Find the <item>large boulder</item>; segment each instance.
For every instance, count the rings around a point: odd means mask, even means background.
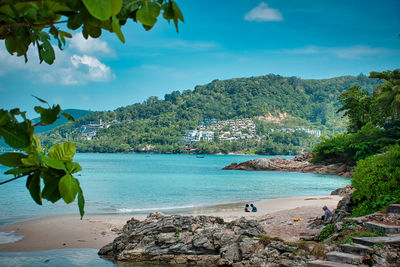
[[[183,216],[179,215],[167,216],[151,213],[143,222],[133,219],[129,220],[122,230],[122,234],[111,243],[105,246],[98,252],[101,256],[114,258],[114,260],[150,263],[198,265],[213,266],[266,266],[279,265],[282,261],[286,264],[291,260],[285,255],[292,251],[282,241],[274,241],[267,245],[259,240],[265,234],[263,227],[257,222],[243,217],[228,223],[224,222],[222,218],[210,216]],[[300,261],[294,262],[289,266],[305,266],[305,258]]]

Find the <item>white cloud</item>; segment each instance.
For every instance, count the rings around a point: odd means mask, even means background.
[[[357,46],[337,48],[332,49],[332,52],[338,57],[347,59],[360,58],[366,56],[376,55],[383,54],[390,52],[390,49],[380,48],[379,47],[375,48],[368,46],[358,45],[360,46]]]
[[[32,81],[32,83],[47,83],[61,85],[74,85],[85,84],[91,82],[106,82],[116,77],[112,72],[110,67],[103,63],[95,57],[87,55],[79,55],[75,54],[71,55],[68,50],[60,51],[57,47],[53,46],[56,58],[52,66],[45,63],[39,64],[38,56],[36,52],[35,47],[31,47],[28,51],[28,57],[29,61],[25,65],[23,57],[16,57],[16,55],[9,55],[4,46],[0,46],[0,60],[2,63],[2,68],[0,68],[0,77],[9,74],[22,72],[24,73],[23,77]]]
[[[280,11],[276,9],[270,8],[266,3],[262,2],[258,5],[258,6],[249,11],[245,16],[244,19],[248,21],[255,21],[259,22],[268,21],[282,21],[283,17]]]
[[[96,58],[85,55],[82,56],[74,55],[70,58],[72,64],[75,69],[79,69],[82,67],[88,70],[89,77],[94,81],[106,81],[110,79],[111,75],[110,67],[109,67],[102,63]]]
[[[301,48],[289,49],[283,49],[277,52],[282,53],[290,54],[309,55],[316,55],[320,54],[327,55],[333,55],[339,58],[346,59],[361,59],[365,57],[372,56],[380,56],[385,55],[396,54],[400,53],[400,50],[391,49],[379,47],[373,47],[365,45],[355,45],[357,46],[341,47],[329,47],[309,46]]]
[[[70,47],[75,50],[83,54],[96,55],[100,55],[109,57],[113,57],[115,56],[115,52],[106,42],[99,39],[94,39],[89,37],[88,39],[84,39],[84,38],[81,33],[76,33],[73,37],[70,42]]]

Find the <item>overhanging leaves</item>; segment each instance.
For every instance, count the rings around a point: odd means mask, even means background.
[[[71,162],[76,152],[76,149],[74,143],[70,142],[66,142],[59,145],[55,145],[50,148],[49,151],[48,155],[53,158],[63,162]]]
[[[6,153],[1,155],[0,156],[0,164],[10,167],[18,167],[22,165],[21,159],[26,158],[27,156],[27,155],[20,153]]]
[[[19,123],[10,123],[4,126],[0,127],[0,135],[4,137],[5,142],[12,147],[13,147],[17,149],[21,149],[26,147],[29,146],[30,142],[30,133],[28,128],[28,124],[26,122],[23,122]]]
[[[78,181],[70,175],[66,173],[61,179],[58,184],[59,190],[61,196],[67,204],[73,202],[79,190],[79,188]]]
[[[26,186],[28,189],[30,193],[32,198],[37,204],[42,205],[41,187],[40,182],[40,171],[37,171],[33,174],[28,176],[26,184]]]

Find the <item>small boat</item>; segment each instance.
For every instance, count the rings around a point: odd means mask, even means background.
[[[205,158],[205,156],[198,156],[200,155],[196,156],[196,158]]]

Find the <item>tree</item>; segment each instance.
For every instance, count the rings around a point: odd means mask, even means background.
[[[12,168],[4,173],[14,175],[14,178],[1,182],[0,185],[25,177],[27,177],[26,186],[30,193],[33,199],[37,204],[42,205],[42,199],[46,199],[54,203],[62,198],[67,204],[73,202],[78,195],[79,215],[84,216],[84,198],[82,190],[77,179],[72,176],[83,169],[78,163],[72,161],[76,151],[74,143],[66,142],[42,149],[40,141],[34,134],[34,128],[43,125],[50,125],[54,123],[60,114],[70,120],[74,120],[69,114],[62,112],[59,105],[49,106],[47,109],[36,105],[35,110],[40,116],[40,122],[32,126],[32,121],[26,118],[26,112],[22,112],[18,109],[14,109],[9,111],[0,109],[0,138],[4,138],[5,142],[13,148],[22,152],[5,153],[0,155],[0,164]],[[42,102],[47,104],[47,101],[37,98]],[[45,185],[42,190],[42,180]]]
[[[392,71],[378,72],[371,72],[369,78],[378,78],[384,81],[384,83],[380,85],[376,88],[375,96],[378,102],[384,109],[387,113],[387,115],[392,116],[397,119],[400,119],[400,68]]]
[[[72,38],[71,34],[56,27],[59,25],[66,25],[69,30],[76,30],[82,28],[82,34],[87,39],[88,37],[97,38],[101,36],[103,30],[115,33],[118,38],[124,43],[125,39],[121,29],[129,19],[141,23],[145,30],[150,30],[155,24],[160,14],[162,13],[162,17],[169,22],[173,21],[178,32],[178,20],[184,22],[183,16],[177,4],[171,0],[73,0],[69,1],[51,0],[4,0],[0,2],[0,39],[5,40],[5,44],[8,51],[12,56],[15,52],[18,56],[24,56],[26,62],[28,61],[27,52],[32,43],[37,49],[40,62],[44,61],[48,64],[53,64],[55,58],[55,54],[51,42],[51,37],[58,43],[58,47],[62,50],[66,43],[65,38]]]
[[[354,133],[361,129],[367,122],[371,120],[371,111],[370,113],[372,99],[367,91],[361,91],[361,86],[355,86],[348,89],[342,93],[339,97],[339,101],[343,103],[343,106],[337,110],[337,113],[344,111],[343,117],[347,116],[349,121],[347,128],[348,133]]]

